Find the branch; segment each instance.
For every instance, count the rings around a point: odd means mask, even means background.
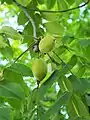
[[[14,0],[13,1],[14,3],[22,9],[26,16],[28,18],[32,25],[33,29],[33,37],[36,38],[36,27],[34,21],[30,15],[26,7],[23,6]],[[35,41],[37,40],[35,39],[34,39]]]
[[[31,9],[29,10],[33,11],[46,12],[49,13],[60,13],[67,12],[78,9],[87,5],[90,1],[90,0],[89,0],[83,4],[76,7],[64,10],[55,10],[57,11],[49,10],[43,10],[35,9]]]
[[[33,28],[33,37],[31,37],[35,39],[34,40],[36,43],[38,39],[36,33],[36,27],[34,21],[31,16],[30,16],[28,11],[26,7],[23,6],[17,2],[15,1],[17,0],[13,0],[13,1],[18,7],[22,9],[28,19],[31,23]],[[29,47],[23,52],[18,56],[14,62],[14,63],[18,61],[31,47],[33,44],[32,42]]]
[[[30,49],[34,42],[32,42],[28,48],[23,52],[15,59],[14,63],[18,61],[26,52]]]

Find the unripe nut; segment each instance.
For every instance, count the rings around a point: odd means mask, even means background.
[[[42,59],[40,58],[39,60],[38,58],[34,60],[32,64],[32,71],[34,76],[35,76],[38,81],[39,81],[43,80],[47,73],[47,66],[46,62]]]
[[[47,53],[49,52],[53,49],[55,42],[54,40],[56,39],[54,37],[50,35],[46,35],[39,43],[39,49],[41,53]]]

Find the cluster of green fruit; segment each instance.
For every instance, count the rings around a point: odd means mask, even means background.
[[[39,82],[40,81],[46,76],[47,72],[47,65],[45,61],[41,58],[38,58],[34,60],[32,66],[32,70],[33,74],[36,78]],[[46,35],[39,43],[39,49],[41,53],[47,53],[51,51],[53,49],[54,45],[55,41],[54,43],[55,38],[54,37],[50,35]]]

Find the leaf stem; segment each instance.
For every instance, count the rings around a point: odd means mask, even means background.
[[[16,63],[26,52],[30,49],[34,42],[32,42],[27,49],[23,52],[15,59],[14,63]]]

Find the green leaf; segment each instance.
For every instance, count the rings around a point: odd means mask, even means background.
[[[41,116],[41,120],[45,120],[50,118],[49,117],[57,112],[59,112],[60,108],[62,105],[66,105],[68,102],[71,96],[72,95],[68,92],[66,92],[62,94],[63,95],[59,97],[52,107],[50,107],[50,108],[45,114]]]
[[[38,96],[37,92],[38,94],[38,90],[36,89],[34,89],[30,94],[28,97],[28,110],[33,109],[36,103],[36,101],[38,97],[37,94]]]
[[[86,68],[85,70],[85,66],[81,66],[76,73],[76,74],[78,77],[82,77],[84,75]]]
[[[0,85],[0,97],[3,97],[9,99],[9,98],[13,98],[23,100],[25,97],[24,91],[23,90],[19,84],[13,83],[3,83],[1,84]]]
[[[13,0],[6,0],[4,1],[8,4],[12,4],[13,2]]]
[[[78,79],[76,76],[72,75],[69,77],[70,82],[71,81],[73,88],[74,92],[81,95],[85,94],[89,89],[90,91],[90,83],[88,79],[83,79],[85,78]]]
[[[90,105],[90,96],[86,94],[85,97],[86,103],[89,107]]]
[[[53,8],[56,2],[56,0],[48,0],[46,1],[47,5],[48,10],[49,9]]]
[[[1,53],[3,54],[6,59],[12,59],[13,55],[13,51],[11,47],[10,46],[6,46],[6,47],[1,49]]]
[[[87,39],[83,40],[78,41],[81,46],[84,47],[88,47],[86,46],[90,45],[90,39],[87,40]]]
[[[4,38],[0,35],[0,48],[6,48],[4,47],[8,46],[6,42],[5,44]]]
[[[0,107],[4,105],[4,101],[5,102],[3,98],[0,97]]]
[[[63,10],[68,9],[68,4],[66,0],[57,0],[57,5],[59,10]]]
[[[62,41],[64,45],[65,44],[73,42],[74,38],[74,35],[70,33],[71,34],[67,34],[62,37]]]
[[[82,3],[82,0],[77,0],[75,1],[76,5],[80,5],[78,4]]]
[[[71,5],[74,3],[74,0],[66,0],[70,6]]]
[[[33,28],[31,23],[30,22],[25,26],[24,31],[25,35],[33,35]]]
[[[5,68],[3,72],[4,81],[3,79],[3,81],[10,83],[16,83],[20,85],[25,92],[26,96],[27,95],[29,94],[29,90],[27,86],[27,83],[26,85],[23,79],[23,76],[19,73],[11,70],[7,68]]]
[[[73,88],[71,83],[69,79],[68,79],[64,76],[60,76],[60,78],[58,80],[59,85],[62,92],[68,91],[71,92],[73,91]]]
[[[24,6],[26,6],[33,0],[16,0],[18,3]]]
[[[33,40],[31,36],[34,36],[32,35],[24,35],[23,43],[28,43],[29,45],[32,44]],[[32,34],[32,33],[31,32],[31,34]],[[31,49],[32,51],[32,48]],[[31,51],[30,50],[30,52],[31,52]]]
[[[24,85],[23,79],[21,75],[21,74],[18,73],[9,69],[10,68],[5,68],[3,72],[3,74],[5,81],[12,82],[14,82],[22,85],[23,83]]]
[[[16,97],[5,97],[7,96],[3,97],[5,96],[0,96],[0,107],[4,105],[4,103],[7,103],[8,102],[12,107],[16,109],[20,109],[22,104],[23,100],[15,98]]]
[[[46,30],[50,33],[60,35],[62,35],[64,31],[64,27],[60,24],[57,22],[48,22],[44,25],[46,26]]]
[[[17,63],[12,64],[10,67],[9,67],[6,69],[13,71],[22,75],[23,76],[28,76],[32,77],[33,75],[33,74],[30,68],[23,64]]]
[[[36,27],[37,30],[40,29],[39,25],[40,25],[42,21],[42,17],[41,14],[37,13],[35,13],[33,19],[36,19],[34,20],[36,24],[37,29]],[[38,29],[38,27],[39,27],[39,28]]]
[[[11,38],[17,40],[21,40],[22,38],[22,37],[16,30],[9,26],[3,26],[1,30],[0,29],[0,33],[5,33],[8,38]]]
[[[45,94],[48,90],[51,85],[55,82],[55,80],[59,79],[60,73],[57,69],[56,71],[54,71],[51,75],[42,85],[39,89],[38,92],[39,92],[38,96],[38,100],[44,99],[43,98]]]
[[[64,118],[64,116],[62,114],[58,113],[53,117],[53,119],[51,120],[63,120]]]
[[[89,59],[90,59],[90,54],[89,56],[90,52],[90,45],[89,45],[84,49],[83,50],[83,55]]]
[[[78,113],[77,110],[75,106],[75,103],[73,103],[72,98],[72,96],[68,103],[67,108],[67,112],[69,116],[69,119],[71,120],[75,120],[73,119],[77,118],[78,114],[77,116]]]
[[[39,5],[40,4],[44,4],[45,0],[38,0]]]
[[[5,107],[1,107],[3,108],[0,108],[0,120],[13,120],[12,113],[10,109]]]
[[[88,117],[89,115],[88,109],[87,109],[85,105],[80,98],[81,97],[78,97],[75,93],[73,97],[73,103],[75,100],[75,107],[77,108],[78,112],[79,115],[83,117]]]
[[[23,101],[22,103],[23,99],[22,100],[15,98],[7,98],[6,102],[8,102],[12,107],[16,109],[20,109],[22,105]],[[5,99],[6,99],[6,98],[5,97]]]
[[[81,97],[79,97],[77,94],[73,94],[68,104],[68,107],[67,108],[70,117],[70,120],[74,120],[75,119],[75,120],[83,120],[81,118],[87,118],[87,119],[85,119],[86,120],[90,119],[89,113],[88,110],[84,102],[84,104],[82,100]],[[80,118],[79,118],[80,117]],[[84,120],[84,119],[83,119]]]
[[[74,91],[75,92],[80,94],[84,94],[86,89],[87,88],[82,85],[82,81],[79,80],[81,79],[79,79],[75,76],[71,75],[69,78],[72,84]]]
[[[59,47],[55,49],[55,53],[59,55],[57,56],[59,56],[65,52],[65,50],[66,50],[64,45],[63,45],[59,46]]]
[[[70,60],[67,64],[71,70],[76,64],[77,62],[77,56],[75,55],[73,55]]]
[[[30,45],[33,41],[33,37],[32,39],[33,33],[33,28],[31,23],[29,22],[24,28],[23,34],[24,32],[24,37],[23,42],[25,43],[29,43]]]
[[[4,2],[4,0],[1,0],[1,4],[5,3]]]
[[[59,14],[55,13],[57,14],[49,13],[42,13],[43,16],[46,20],[51,21],[53,20],[54,21],[58,18]]]
[[[28,19],[23,11],[21,11],[18,16],[18,24],[23,25],[28,21]]]
[[[90,118],[87,107],[85,105],[79,97],[77,95],[78,99],[77,100],[73,94],[73,96],[71,100],[70,99],[68,106],[68,110],[67,108],[69,115],[68,113],[69,117],[69,120],[89,120]]]

